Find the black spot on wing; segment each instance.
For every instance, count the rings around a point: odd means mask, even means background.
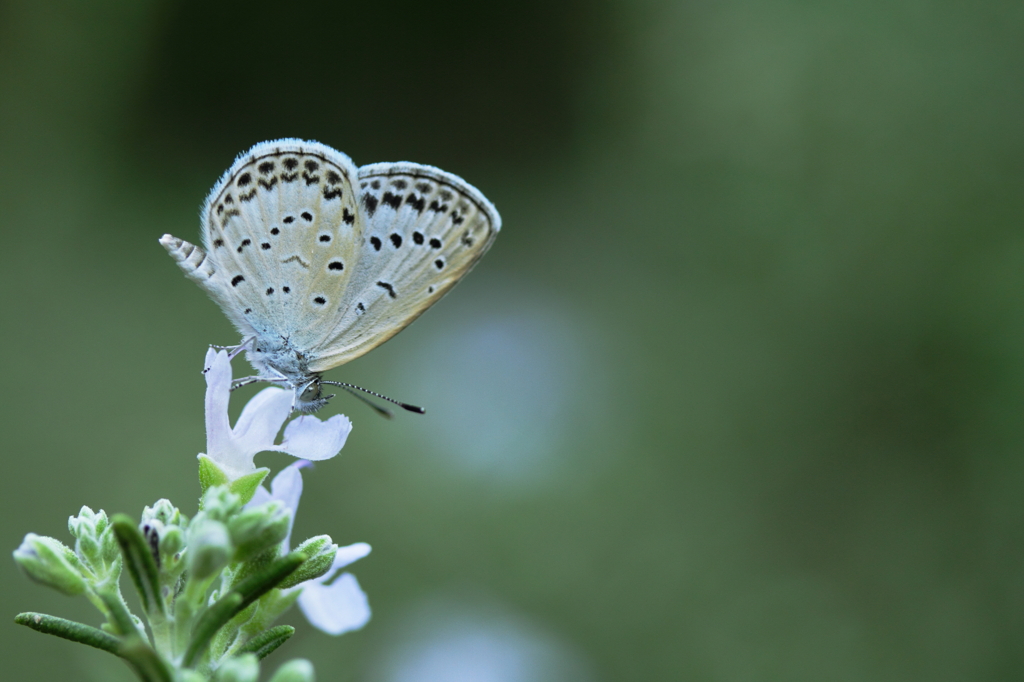
[[[423,234],[416,230],[413,234],[413,240],[415,244],[420,245],[424,243],[425,238]]]
[[[395,248],[399,248],[402,243],[402,236],[396,233],[390,234],[390,240]]]
[[[224,246],[224,240],[219,238],[214,240],[213,244],[215,248]]]
[[[275,164],[271,161],[264,161],[258,165],[258,169],[260,173],[265,175],[270,173],[274,170]]]
[[[425,198],[421,197],[418,197],[414,194],[410,193],[406,199],[406,203],[412,206],[418,213],[422,213],[426,205]]]
[[[270,190],[277,184],[278,180],[277,176],[272,176],[269,181],[263,178],[259,179],[258,184],[266,190]]]
[[[287,216],[283,219],[283,223],[287,224],[291,224],[295,221],[295,217],[290,215],[288,216]]]
[[[442,247],[442,243],[439,239],[435,238],[430,238],[429,243],[430,247],[434,249],[439,249]]]
[[[239,200],[242,202],[248,202],[255,198],[257,191],[257,187],[254,186],[248,193],[239,193]]]
[[[326,298],[322,296],[317,296],[313,298],[313,302],[321,306],[326,304]]]
[[[275,226],[270,231],[271,234],[276,236],[280,233],[280,229],[279,228]]]
[[[245,279],[242,275],[239,274],[232,278],[231,283],[233,287],[237,287],[239,283],[240,283],[246,280]]]
[[[402,200],[401,196],[394,194],[390,192],[385,192],[382,199],[382,202],[387,205],[396,210],[400,207]]]
[[[349,211],[347,207],[343,209],[343,221],[345,224],[352,225],[355,219],[355,215]]]
[[[429,206],[429,209],[437,213],[445,213],[448,209],[448,205],[439,203],[437,200],[433,200]]]
[[[312,222],[313,218],[312,214],[308,211],[303,211],[300,215],[304,220],[308,222]]]
[[[333,261],[328,264],[328,269],[332,271],[337,271],[339,272],[344,270],[344,264],[340,261]]]
[[[325,185],[323,191],[323,195],[326,200],[331,200],[341,198],[343,194],[343,190],[339,187],[332,187]]]
[[[242,254],[243,248],[251,244],[251,239],[245,238],[247,239],[243,239],[239,246],[237,248],[237,252]]]
[[[326,174],[326,178],[328,183],[333,184],[339,184],[342,180],[339,174],[333,170],[328,170]]]
[[[369,216],[372,217],[377,209],[379,202],[377,198],[371,194],[363,194],[362,200]]]
[[[391,284],[383,281],[378,281],[376,284],[387,291],[389,296],[394,300],[397,296],[396,292]]]
[[[376,251],[380,251],[382,245],[382,241],[376,236],[372,236],[369,240]]]
[[[252,176],[248,171],[239,176],[237,180],[237,185],[240,187],[244,187],[252,182]]]
[[[408,185],[407,181],[403,179],[394,179],[391,184],[395,187],[400,190],[404,190]]]

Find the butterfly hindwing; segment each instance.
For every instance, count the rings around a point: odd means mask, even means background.
[[[212,190],[203,209],[203,240],[210,258],[214,258],[215,272],[205,287],[244,334],[273,332],[288,338],[301,347],[311,348],[334,327],[336,312],[351,279],[362,237],[355,189],[357,171],[347,156],[323,145],[297,140],[281,140],[258,145],[237,160]]]
[[[336,325],[320,343],[309,368],[314,371],[324,371],[355,358],[379,345],[408,325],[453,287],[488,249],[500,229],[500,217],[490,202],[478,191],[459,177],[430,166],[402,162],[371,164],[358,170],[358,205],[363,225],[363,234],[355,267],[342,298]]]

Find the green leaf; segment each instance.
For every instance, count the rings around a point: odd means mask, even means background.
[[[229,485],[230,479],[205,453],[198,456],[199,462],[199,478],[202,494],[205,494],[208,489],[214,486],[221,485]]]
[[[229,621],[240,609],[243,599],[242,595],[232,592],[218,600],[200,617],[193,629],[192,637],[182,661],[185,667],[192,667],[204,653],[219,629]]]
[[[134,521],[125,514],[115,514],[112,519],[112,526],[126,564],[138,591],[145,613],[164,613],[164,605],[160,595],[159,571],[149,545]]]
[[[218,630],[225,625],[238,613],[279,584],[305,561],[306,557],[298,552],[293,552],[270,563],[266,568],[255,573],[232,587],[229,592],[211,606],[200,618],[193,630],[193,634],[184,658],[185,667],[192,667],[206,650]]]
[[[306,561],[306,557],[300,552],[294,551],[283,557],[274,561],[265,569],[253,574],[232,587],[232,591],[241,594],[244,599],[241,608],[244,608],[263,595],[280,584]]]
[[[261,468],[250,474],[241,477],[230,483],[229,490],[239,496],[243,505],[251,501],[257,489],[270,472],[269,468]]]
[[[29,612],[16,615],[15,622],[37,631],[80,643],[115,654],[120,656],[120,642],[117,638],[98,629],[84,624],[45,614]]]
[[[296,628],[286,625],[282,625],[270,629],[250,639],[239,649],[238,653],[254,653],[261,660],[278,648],[294,634]]]

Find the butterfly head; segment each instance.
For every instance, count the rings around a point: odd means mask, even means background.
[[[294,386],[295,393],[293,403],[293,409],[298,412],[305,414],[309,414],[317,411],[326,405],[331,398],[335,397],[335,394],[323,395],[321,380],[319,376],[314,376],[309,381],[304,384],[299,384]]]

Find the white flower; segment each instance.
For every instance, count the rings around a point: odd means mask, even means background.
[[[228,406],[232,377],[231,363],[226,352],[210,349],[206,355],[205,373],[207,388],[205,403],[207,436],[207,456],[232,480],[257,471],[252,459],[260,451],[278,451],[308,460],[324,460],[334,457],[342,448],[352,427],[349,419],[341,414],[322,422],[312,415],[304,415],[291,421],[285,429],[283,442],[275,444],[276,435],[292,410],[293,393],[280,388],[266,388],[249,401],[233,429],[229,423]]]
[[[292,589],[303,590],[298,598],[299,606],[312,625],[329,634],[338,635],[361,628],[368,622],[371,614],[366,595],[361,589],[355,577],[349,573],[343,573],[328,585],[342,568],[370,553],[371,549],[367,543],[358,543],[338,548],[331,568],[321,577],[314,579]],[[290,549],[290,536],[303,485],[300,469],[309,466],[309,462],[300,461],[287,466],[272,480],[270,491],[261,485],[247,506],[257,506],[273,500],[281,501],[291,513],[291,520],[287,535],[281,545],[286,554]]]

